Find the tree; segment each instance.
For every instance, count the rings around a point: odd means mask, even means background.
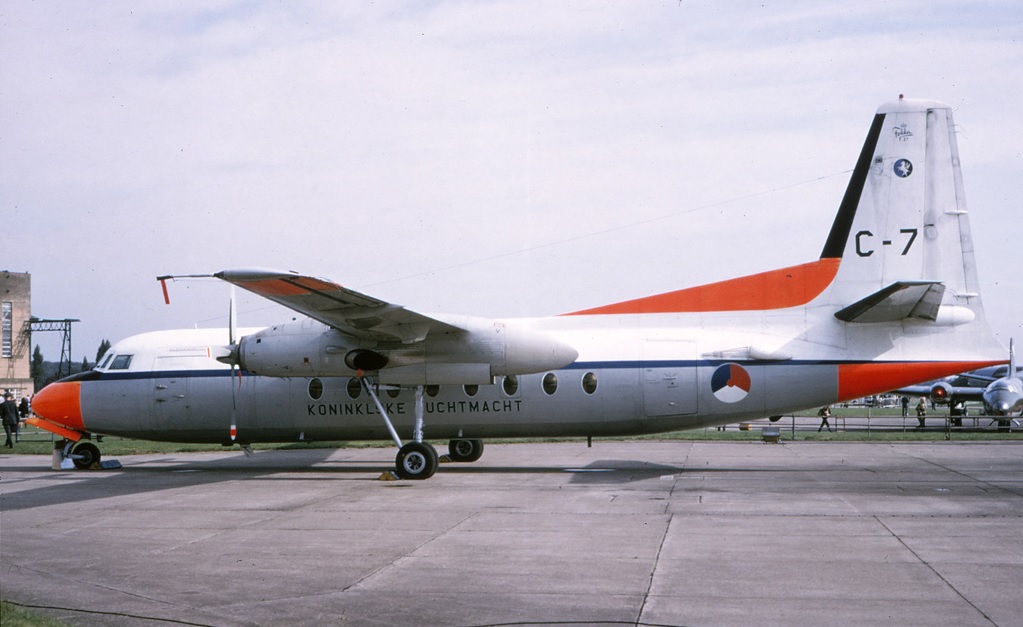
[[[96,363],[99,364],[104,356],[111,347],[111,343],[108,339],[104,339],[99,346],[96,357]]]
[[[89,363],[87,359],[87,357],[83,357],[83,360],[80,371],[83,372],[88,371],[90,368]]]
[[[30,370],[30,376],[33,378],[36,391],[43,387],[45,375],[44,372],[44,358],[42,354],[40,346],[37,344],[34,350]]]

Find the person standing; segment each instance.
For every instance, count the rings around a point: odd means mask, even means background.
[[[925,426],[926,411],[925,398],[921,397],[916,407],[916,411],[918,422],[918,428],[924,428]]]
[[[19,422],[18,409],[13,399],[13,395],[9,392],[4,395],[4,402],[0,404],[0,415],[6,436],[5,446],[8,448],[13,448],[12,435],[12,431],[17,434],[18,420]]]
[[[823,428],[827,427],[828,431],[832,432],[828,419],[831,415],[830,406],[824,406],[819,410],[817,415],[821,418],[821,424],[818,429],[819,433]]]

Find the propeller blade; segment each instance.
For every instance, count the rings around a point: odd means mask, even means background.
[[[235,286],[231,285],[229,305],[229,319],[228,336],[230,353],[227,357],[232,368],[231,377],[232,403],[230,431],[230,436],[232,443],[237,439],[237,389],[241,384],[241,373],[238,367],[239,347],[237,341],[237,326],[236,295]],[[234,379],[237,375],[237,385]]]
[[[229,344],[233,346],[237,343],[237,323],[236,300],[236,295],[235,286],[231,285],[229,308]]]
[[[232,365],[231,381],[232,399],[232,404],[230,430],[230,436],[231,442],[235,442],[237,435],[237,426],[236,422],[237,408],[237,396],[235,378],[237,375],[237,386],[240,387],[241,381],[241,374],[236,365]]]

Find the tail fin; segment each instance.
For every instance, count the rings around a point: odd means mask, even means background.
[[[977,319],[986,337],[992,338],[983,316],[951,109],[947,104],[901,99],[881,106],[876,113],[820,258],[813,262],[575,312],[566,315],[632,314],[774,310],[806,305],[832,308],[839,320],[847,323],[894,322],[916,318],[940,325],[959,326]]]
[[[820,259],[842,259],[834,281],[825,294],[828,304],[843,307],[835,316],[847,322],[891,322],[915,317],[940,323],[961,324],[983,316],[951,107],[937,102],[900,99],[879,107]]]

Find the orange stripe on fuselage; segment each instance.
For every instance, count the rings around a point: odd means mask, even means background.
[[[814,262],[637,299],[595,308],[569,313],[564,315],[635,314],[660,313],[736,311],[779,309],[804,305],[820,295],[835,278],[841,258],[823,258]]]
[[[999,361],[925,362],[883,362],[852,364],[839,364],[838,369],[838,402],[845,401],[886,392],[903,387],[985,367],[1006,363],[1003,359]]]

